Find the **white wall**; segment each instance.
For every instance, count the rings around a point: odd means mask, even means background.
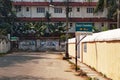
[[[59,50],[59,41],[57,40],[51,40],[53,39],[49,40],[51,39],[47,40],[43,39],[45,40],[24,40],[19,42],[19,49],[22,50],[28,50],[33,51],[38,50],[42,51],[47,50]]]
[[[69,16],[75,18],[88,18],[92,17],[93,18],[97,18],[106,17],[107,13],[105,10],[103,13],[93,14],[95,13],[87,13],[87,8],[89,7],[90,8],[90,6],[83,6],[75,7],[69,6],[72,8],[72,12],[69,13]],[[45,7],[45,11],[48,11],[48,7],[46,6],[30,6],[32,7],[28,6],[22,6],[21,11],[19,12],[17,12],[17,16],[20,17],[39,17],[37,18],[41,17],[45,17],[45,13],[37,13],[36,9],[38,8],[36,7]],[[66,11],[64,6],[56,6],[54,7],[62,8],[62,13],[54,13],[54,8],[53,7],[49,7],[49,12],[51,13],[51,17],[54,17],[52,18],[57,17],[55,18],[61,17],[65,18],[66,16]],[[26,10],[26,7],[30,7],[28,8],[30,9],[28,13]],[[77,12],[77,8],[80,8],[80,12]],[[91,7],[91,8],[95,8],[96,7]]]
[[[6,43],[6,40],[0,40],[1,41],[0,44],[0,53],[7,53],[10,49],[10,42],[8,40]]]

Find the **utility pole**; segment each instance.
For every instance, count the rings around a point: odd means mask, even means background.
[[[68,29],[69,17],[69,0],[67,0],[65,6],[66,4],[66,44],[65,42],[66,48],[65,55],[64,59],[69,59],[68,46]]]
[[[68,26],[69,22],[69,0],[66,0],[65,4],[66,10],[65,8],[66,14],[66,34],[65,32],[66,36],[66,40],[65,47],[66,45],[65,53],[65,57],[64,55],[63,59],[70,59],[68,51],[68,31],[69,27],[68,29],[69,24]],[[50,6],[53,7],[53,5],[51,5],[53,1],[51,0],[50,1]]]
[[[117,0],[117,7],[118,5],[117,12],[117,28],[120,28],[120,0]]]

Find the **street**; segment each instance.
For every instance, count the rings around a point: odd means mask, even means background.
[[[84,79],[83,78],[79,76],[74,76],[76,75],[72,72],[67,72],[66,69],[67,71],[70,67],[70,64],[66,61],[61,59],[62,56],[61,55],[57,53],[39,52],[15,52],[12,54],[10,54],[3,57],[0,57],[0,80],[86,80]]]

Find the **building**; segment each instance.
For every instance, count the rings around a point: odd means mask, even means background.
[[[93,35],[89,35],[82,40],[78,46],[80,46],[77,51],[78,51],[77,53],[79,58],[77,59],[83,63],[88,64],[86,65],[90,66],[99,72],[100,72],[104,75],[105,75],[110,78],[112,79],[110,80],[120,80],[120,71],[119,73],[120,67],[120,53],[119,55],[120,51],[120,29],[112,29],[114,30],[103,31],[105,32],[94,33]],[[73,39],[69,39],[68,48],[68,49],[70,56],[71,56],[75,57],[75,38],[71,38]]]
[[[51,15],[50,20],[50,22],[56,25],[58,25],[58,22],[61,22],[65,24],[66,22],[66,5],[65,0],[52,0],[53,2],[52,1],[52,6],[49,5],[51,5],[50,0],[12,0],[13,2],[14,10],[16,11],[17,15],[17,20],[24,22],[28,22],[28,21],[32,22],[37,21],[47,21],[47,18],[46,20],[45,16],[47,10]],[[109,20],[106,18],[107,14],[107,11],[102,12],[100,13],[94,14],[94,10],[97,4],[97,1],[99,0],[91,0],[89,3],[88,0],[69,0],[68,4],[69,6],[69,27],[68,27],[70,32],[73,33],[75,32],[75,24],[79,22],[89,22],[93,23],[93,27],[94,26],[100,30],[101,30],[102,27],[111,25],[112,24],[116,24],[112,22],[114,21]]]

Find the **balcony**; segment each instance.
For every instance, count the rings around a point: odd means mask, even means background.
[[[49,6],[51,4],[48,2],[44,2],[40,1],[36,2],[38,1],[34,1],[34,2],[30,0],[28,1],[24,0],[26,1],[19,1],[21,0],[13,2],[14,7],[15,6],[17,5],[24,6]],[[69,6],[96,6],[98,4],[95,2],[69,2]],[[65,3],[63,2],[53,2],[52,4],[55,6],[65,6]]]
[[[109,19],[103,18],[69,18],[69,21],[72,22],[116,22],[114,21]],[[22,21],[47,21],[47,19],[45,18],[26,18],[22,17],[24,18],[17,18],[17,20]],[[51,18],[51,22],[60,22],[58,21],[65,22],[66,20],[66,18]]]

